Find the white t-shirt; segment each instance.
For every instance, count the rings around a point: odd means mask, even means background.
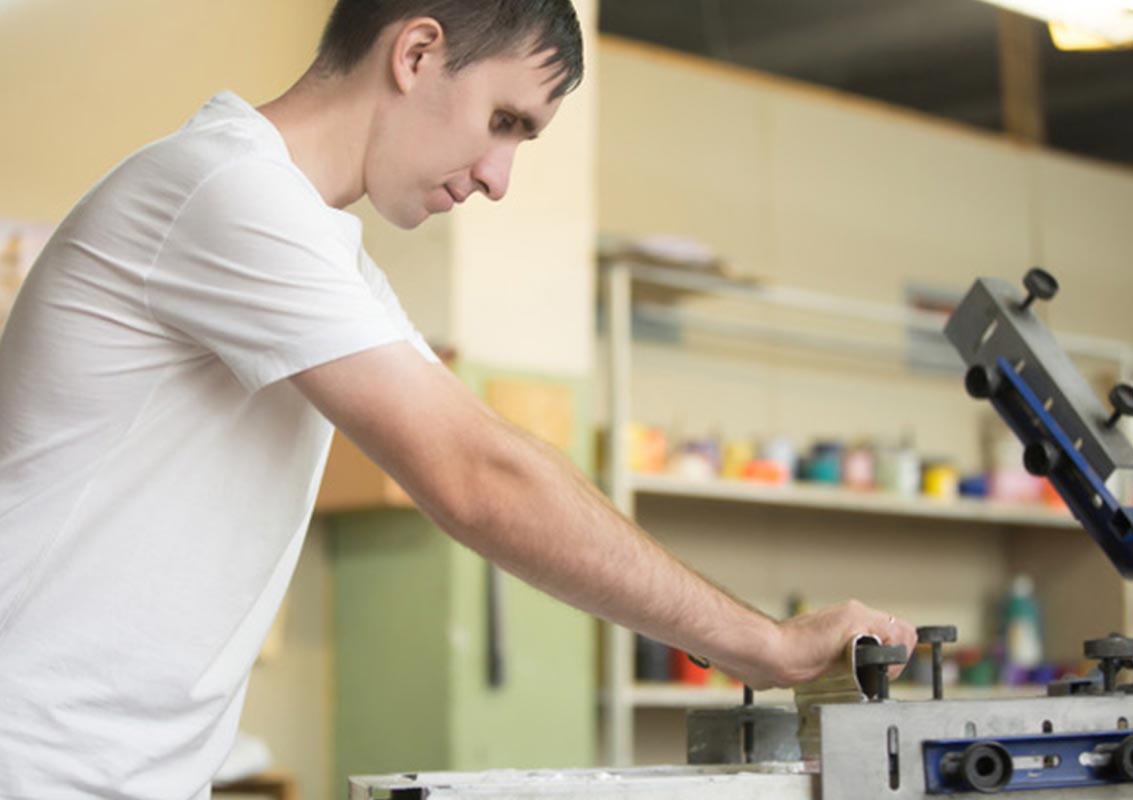
[[[329,207],[291,160],[282,137],[269,121],[231,92],[216,96],[180,131],[139,151],[103,179],[66,218],[32,270],[0,340],[0,798],[203,798],[233,739],[249,672],[298,559],[329,445],[332,427],[285,378],[309,367],[393,341],[410,341],[426,359],[436,359],[408,321],[384,276],[363,253],[359,219]]]

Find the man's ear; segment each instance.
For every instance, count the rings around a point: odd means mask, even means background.
[[[418,17],[405,22],[394,40],[391,53],[393,78],[398,89],[403,93],[410,91],[425,69],[443,68],[445,62],[444,43],[444,33],[439,21],[430,17]]]

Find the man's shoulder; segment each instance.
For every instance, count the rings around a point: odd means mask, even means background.
[[[211,100],[179,130],[138,152],[135,157],[142,165],[155,166],[165,182],[173,181],[193,187],[217,174],[229,171],[255,171],[267,168],[287,175],[300,188],[303,181],[293,170],[286,144],[268,120],[230,93],[223,93]]]
[[[175,133],[141,148],[122,162],[92,189],[81,205],[104,216],[108,206],[134,219],[150,219],[158,225],[172,225],[190,205],[214,207],[221,220],[236,207],[258,206],[264,214],[291,208],[298,215],[317,213],[322,200],[291,160],[283,140],[267,120],[241,114],[227,115],[213,114],[203,118],[200,114]]]
[[[227,237],[264,246],[266,242],[289,237],[319,244],[335,240],[338,229],[316,189],[291,160],[285,141],[273,124],[243,101],[218,102],[215,98],[178,131],[139,150],[119,164],[86,194],[63,225],[70,237],[102,241],[112,231],[115,248],[124,237],[146,262],[152,261],[155,253],[170,250],[175,242],[219,241]]]

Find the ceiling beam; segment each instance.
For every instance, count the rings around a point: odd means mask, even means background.
[[[1044,26],[1030,18],[1005,10],[999,12],[998,25],[1001,109],[1004,130],[1012,137],[1028,142],[1043,143],[1048,139],[1043,96],[1040,37]]]

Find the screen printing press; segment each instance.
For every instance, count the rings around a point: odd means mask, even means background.
[[[691,710],[688,719],[688,766],[595,770],[434,773],[350,777],[350,800],[401,800],[475,798],[522,800],[590,798],[756,800],[898,800],[1007,792],[1039,800],[1133,798],[1133,685],[1118,685],[1120,670],[1133,667],[1133,640],[1117,634],[1084,642],[1084,655],[1099,665],[1092,678],[1067,677],[1051,683],[1041,696],[974,700],[945,699],[941,677],[940,645],[957,639],[954,627],[938,626],[917,629],[921,642],[933,648],[933,687],[923,700],[897,701],[889,699],[887,667],[905,661],[905,650],[863,636],[848,644],[843,668],[795,690],[794,707],[757,706],[749,689],[737,707]],[[965,384],[970,396],[988,400],[1024,445],[1024,462],[1029,472],[1049,478],[1075,516],[1125,579],[1133,578],[1133,510],[1122,505],[1106,484],[1115,471],[1133,467],[1133,449],[1118,427],[1120,417],[1133,414],[1133,387],[1119,383],[1108,396],[1112,409],[1106,409],[1032,310],[1034,300],[1051,300],[1059,286],[1051,275],[1036,268],[1026,275],[1024,296],[1006,281],[978,279],[949,319],[944,331],[967,365]]]

